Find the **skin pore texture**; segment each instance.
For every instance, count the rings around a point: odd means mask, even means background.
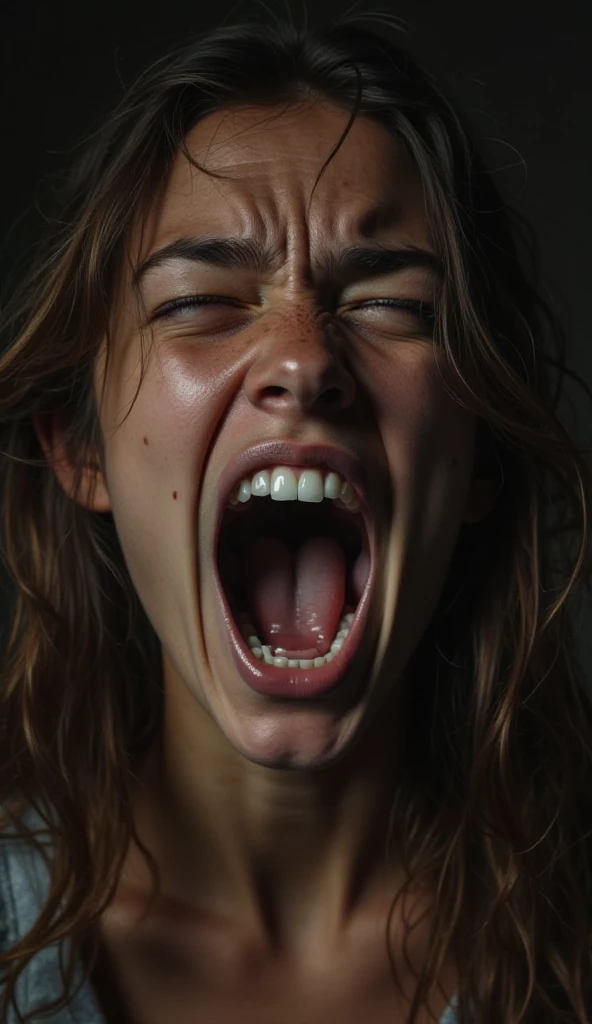
[[[398,753],[405,725],[406,666],[433,615],[462,523],[479,521],[492,508],[491,490],[471,477],[477,422],[446,394],[435,368],[429,326],[414,312],[376,303],[383,298],[434,301],[438,272],[418,265],[377,277],[340,273],[331,263],[350,244],[414,247],[434,252],[421,183],[407,154],[384,128],[360,117],[308,200],[318,172],[347,124],[348,112],[316,100],[288,108],[241,108],[208,115],[186,137],[192,157],[227,177],[209,178],[180,155],[142,234],[139,262],[180,238],[217,236],[252,240],[271,246],[277,259],[269,268],[226,269],[177,257],[148,269],[141,281],[142,312],[127,275],[114,309],[114,350],[101,417],[106,459],[104,476],[89,469],[80,503],[98,512],[111,510],[134,586],[163,645],[164,721],[138,780],[134,803],[139,832],[161,865],[164,898],[132,943],[125,930],[144,906],[150,878],[139,856],[131,849],[118,896],[106,917],[105,930],[127,1000],[141,1021],[197,1020],[198,989],[210,1021],[224,1020],[222,1001],[266,998],[252,1020],[317,1020],[338,1004],[366,1007],[375,1020],[401,1021],[384,940],[387,911],[402,880],[395,845],[387,862],[384,853],[389,806],[404,766]],[[253,445],[275,440],[332,444],[350,451],[367,467],[378,558],[362,664],[355,661],[356,685],[318,700],[296,702],[268,698],[247,688],[232,659],[212,581],[219,479],[230,459]],[[62,454],[58,423],[40,438],[67,493],[72,492],[72,469]],[[137,389],[141,319],[153,335],[147,373],[131,415],[119,426]],[[193,1011],[171,1016],[172,977],[181,985],[192,974]],[[213,294],[228,301],[158,314],[170,299]],[[431,1005],[441,1014],[457,985],[453,969],[442,975],[446,993]],[[417,928],[408,947],[421,960],[422,934]],[[96,365],[97,395],[104,370],[103,351]]]

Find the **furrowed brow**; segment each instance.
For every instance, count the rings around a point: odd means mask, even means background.
[[[281,266],[284,258],[279,250],[251,239],[214,237],[208,238],[187,237],[178,239],[154,252],[135,269],[133,275],[133,284],[137,287],[149,272],[166,263],[176,261],[185,261],[204,264],[232,270],[251,270],[262,273]],[[412,246],[398,247],[353,245],[335,252],[325,251],[322,262],[326,274],[352,277],[371,277],[384,275],[413,267],[425,268],[443,277],[442,263],[433,252]]]
[[[427,269],[443,277],[443,268],[441,262],[434,252],[412,246],[399,247],[393,246],[359,246],[355,245],[327,255],[325,264],[330,273],[350,277],[371,277],[380,276],[415,267]]]
[[[133,285],[138,286],[147,273],[165,263],[179,260],[207,264],[224,269],[245,270],[254,270],[262,273],[280,264],[281,258],[277,250],[251,239],[214,237],[208,238],[187,237],[178,239],[154,252],[133,271]]]

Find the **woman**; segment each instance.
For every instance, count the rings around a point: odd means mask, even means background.
[[[5,1019],[15,994],[22,1013],[42,1005],[90,1021],[175,1022],[342,1022],[589,1021],[590,976],[592,722],[573,651],[567,599],[590,572],[587,519],[592,483],[586,463],[558,420],[546,346],[559,336],[517,256],[525,240],[503,206],[457,114],[405,52],[354,23],[323,31],[240,25],[209,33],[146,71],[90,145],[71,182],[57,233],[9,318],[1,372],[3,556],[16,590],[1,687]],[[553,531],[577,539],[553,576],[550,544]]]

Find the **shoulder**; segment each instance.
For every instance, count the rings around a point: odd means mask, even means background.
[[[49,884],[49,872],[43,857],[33,844],[25,839],[16,837],[14,826],[8,826],[0,835],[0,950],[17,941],[32,927],[45,901]],[[31,809],[27,809],[20,819],[28,828],[36,830],[44,828],[44,824],[39,815]],[[44,842],[43,836],[38,836],[39,841]]]
[[[437,1024],[458,1024],[457,1009],[458,1000],[456,994],[455,994]]]
[[[33,927],[47,898],[50,882],[49,867],[40,851],[28,839],[14,837],[15,829],[13,825],[0,833],[0,953],[14,945]],[[60,972],[61,944],[56,943],[38,950],[21,975],[17,984],[17,995],[21,1012],[31,1012],[62,996],[63,990]],[[58,1011],[47,1020],[49,1024],[105,1024],[94,992],[89,982],[81,977],[81,965],[77,964],[74,982],[75,992],[66,1011]],[[36,832],[37,841],[48,848],[51,860],[51,847],[46,824],[37,813],[29,809],[20,817],[26,826]]]
[[[9,880],[4,851],[0,839],[0,952],[6,949],[11,943],[11,923],[10,916],[11,904],[9,888]]]

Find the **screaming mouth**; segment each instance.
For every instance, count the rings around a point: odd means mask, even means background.
[[[370,571],[369,541],[359,495],[349,482],[335,472],[321,467],[305,468],[269,466],[238,482],[231,494],[222,519],[217,554],[219,576],[232,615],[253,660],[288,669],[317,669],[338,658],[347,638]]]

